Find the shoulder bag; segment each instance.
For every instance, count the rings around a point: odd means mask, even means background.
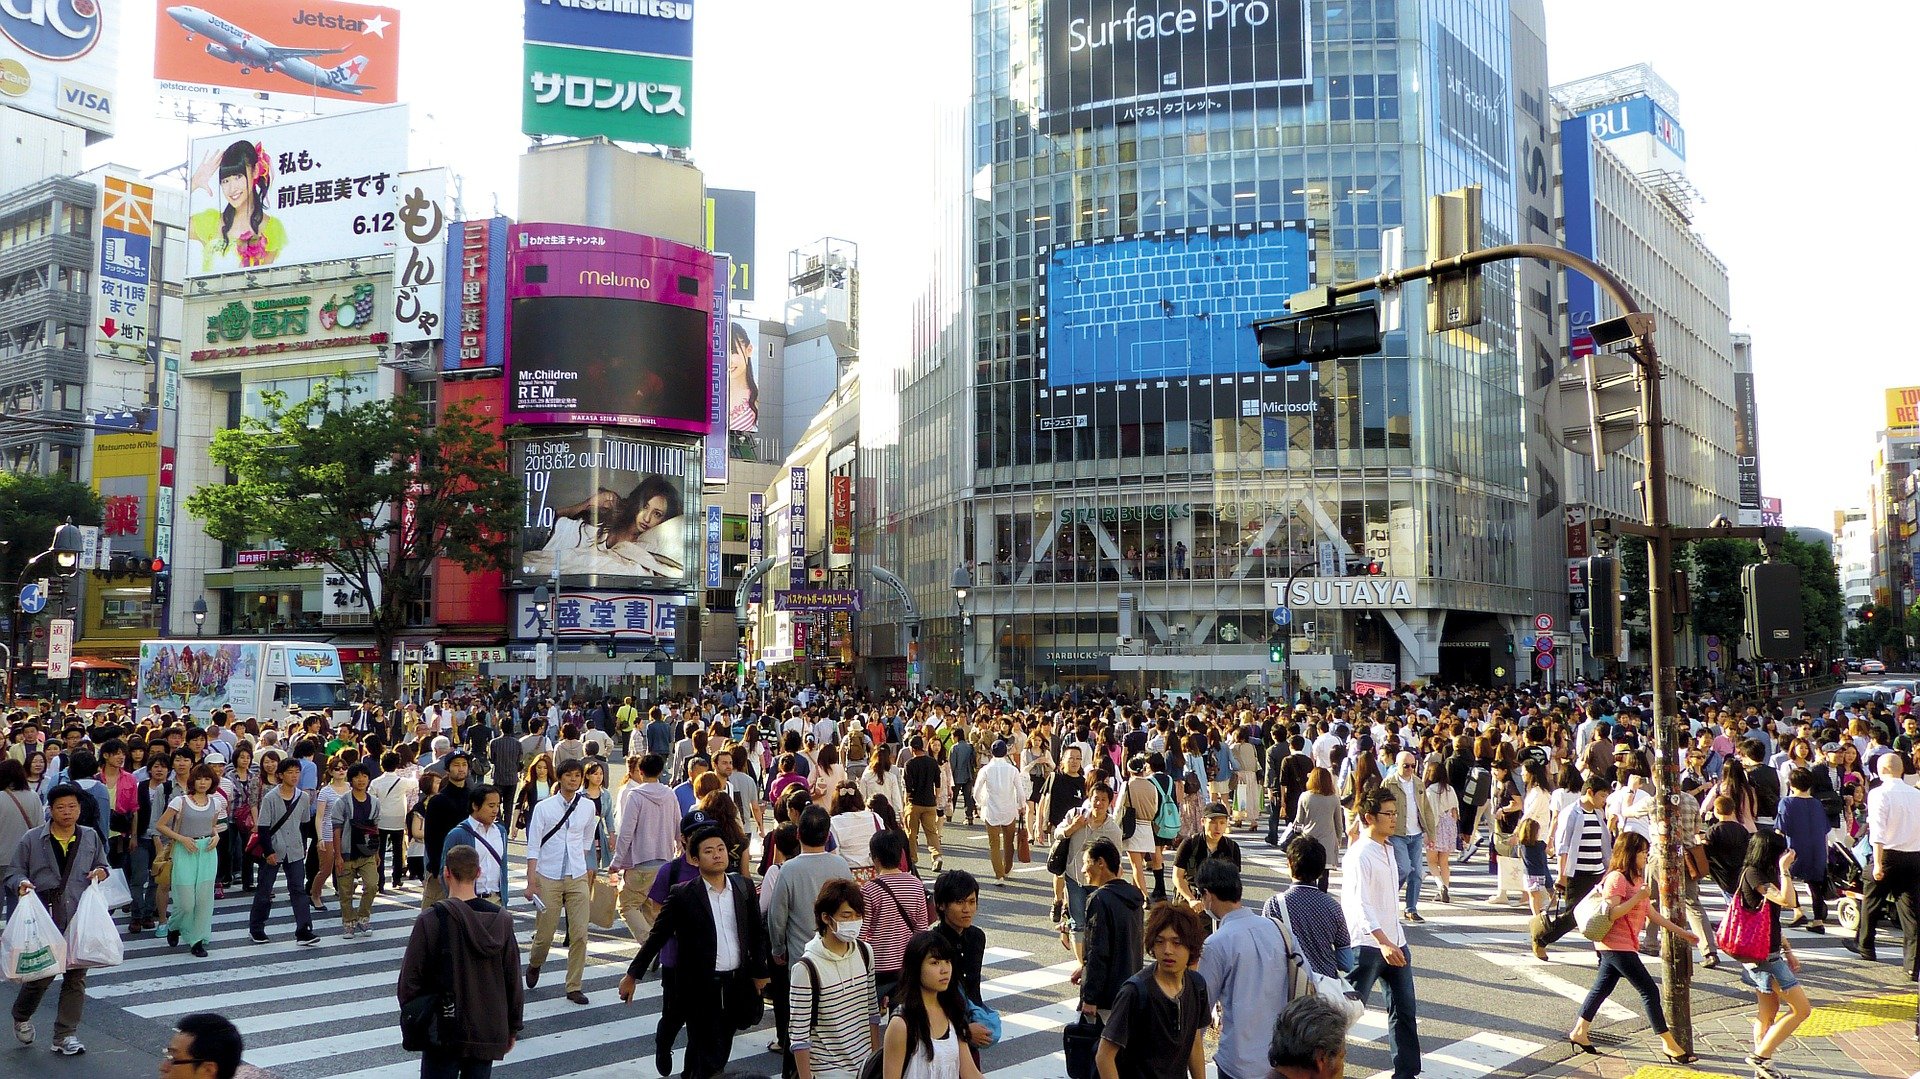
[[[1575,906],[1573,913],[1575,922],[1582,936],[1597,943],[1604,940],[1617,920],[1609,911],[1612,903],[1609,897],[1610,890],[1603,881],[1602,886],[1594,888]],[[1607,881],[1614,879],[1610,874]]]
[[[437,918],[441,933],[436,965],[441,974],[441,984],[434,991],[421,994],[406,1003],[401,1010],[402,1049],[409,1052],[448,1049],[457,1037],[458,1008],[455,988],[451,937],[457,930],[450,915],[436,903],[432,913]]]
[[[1285,951],[1290,1000],[1309,993],[1320,997],[1341,1010],[1351,1024],[1365,1014],[1365,1003],[1343,978],[1321,975],[1305,962],[1291,929],[1289,912],[1283,895],[1278,904],[1279,916],[1270,919],[1280,930]]]
[[[1753,964],[1763,962],[1771,952],[1771,924],[1767,915],[1765,898],[1757,907],[1748,908],[1740,895],[1740,889],[1736,888],[1731,896],[1716,937],[1716,943],[1720,951],[1738,962]]]
[[[283,816],[263,834],[256,828],[251,830],[244,850],[248,857],[263,861],[272,853],[271,846],[274,837],[281,828],[292,816],[293,802],[300,797],[297,792],[294,799],[283,799]]]

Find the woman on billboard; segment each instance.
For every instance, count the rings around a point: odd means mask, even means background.
[[[677,486],[665,475],[645,475],[626,497],[604,487],[580,502],[557,508],[553,532],[543,547],[527,556],[528,569],[535,572],[551,571],[553,558],[561,559],[560,568],[571,573],[676,578],[683,576],[686,568],[663,549],[680,542],[660,526],[681,516],[684,506]]]
[[[272,184],[272,159],[261,144],[244,140],[233,142],[216,158],[210,153],[194,172],[194,187],[214,192],[224,205],[194,213],[189,225],[189,245],[197,245],[202,272],[217,273],[271,265],[286,248],[286,234],[281,222],[265,213]]]
[[[754,341],[742,324],[736,321],[730,327],[727,371],[729,380],[728,400],[732,402],[730,407],[728,428],[730,432],[756,432],[758,425],[758,392],[754,369]]]

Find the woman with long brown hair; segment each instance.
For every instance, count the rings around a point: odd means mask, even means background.
[[[1598,1054],[1588,1037],[1592,1020],[1621,980],[1626,980],[1639,992],[1652,1030],[1662,1039],[1667,1057],[1675,1065],[1688,1065],[1699,1059],[1686,1051],[1668,1029],[1657,985],[1640,958],[1639,943],[1648,920],[1678,936],[1690,946],[1699,942],[1694,934],[1662,915],[1651,902],[1652,884],[1646,871],[1649,849],[1645,836],[1630,831],[1621,833],[1614,846],[1609,870],[1596,891],[1606,904],[1605,917],[1611,919],[1611,929],[1595,944],[1598,957],[1598,974],[1578,1013],[1579,1017],[1567,1040],[1579,1053]]]

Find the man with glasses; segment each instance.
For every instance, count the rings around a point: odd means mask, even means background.
[[[1362,832],[1344,855],[1341,904],[1355,949],[1355,966],[1349,980],[1362,1001],[1368,998],[1376,981],[1385,982],[1393,1050],[1393,1079],[1414,1079],[1422,1071],[1413,976],[1404,928],[1398,915],[1396,900],[1400,882],[1398,865],[1388,841],[1395,835],[1401,810],[1391,786],[1380,786],[1365,793],[1358,804]]]
[[[244,1046],[243,1038],[233,1023],[216,1013],[197,1013],[180,1019],[161,1054],[160,1075],[165,1079],[239,1079]],[[248,1067],[253,1074],[264,1074]]]

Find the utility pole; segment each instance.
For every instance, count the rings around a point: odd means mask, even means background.
[[[1662,866],[1681,867],[1686,838],[1673,834],[1673,811],[1678,799],[1678,761],[1686,740],[1673,704],[1676,684],[1671,591],[1674,541],[1739,537],[1772,538],[1779,530],[1732,527],[1675,528],[1668,518],[1666,439],[1661,390],[1662,373],[1653,339],[1654,319],[1642,311],[1624,282],[1587,257],[1553,246],[1540,244],[1510,244],[1465,251],[1413,267],[1385,272],[1370,279],[1317,288],[1291,298],[1288,316],[1254,322],[1264,362],[1271,367],[1289,366],[1380,351],[1378,312],[1370,303],[1337,305],[1337,301],[1375,291],[1391,291],[1410,281],[1436,280],[1456,286],[1487,264],[1537,258],[1584,275],[1604,289],[1625,315],[1593,326],[1596,348],[1621,347],[1637,367],[1639,432],[1646,441],[1646,472],[1642,494],[1646,523],[1612,522],[1617,529],[1646,537],[1650,542],[1648,586],[1655,754],[1656,842]],[[1692,953],[1671,933],[1662,934],[1662,996],[1671,1030],[1684,1049],[1693,1048],[1690,996]],[[1660,910],[1670,916],[1680,911],[1680,872],[1659,871]],[[1455,287],[1437,331],[1468,325],[1475,314]],[[1477,244],[1478,223],[1465,199],[1455,201],[1469,216],[1469,229],[1450,228],[1447,241],[1456,250]],[[1606,448],[1596,444],[1594,454],[1598,463]],[[1592,417],[1597,436],[1601,416]]]

